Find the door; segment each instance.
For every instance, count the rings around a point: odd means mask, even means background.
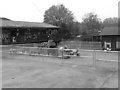
[[[107,48],[111,48],[111,42],[104,42],[104,48],[106,49]]]

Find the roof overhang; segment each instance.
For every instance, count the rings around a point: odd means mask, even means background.
[[[53,29],[51,28],[58,29],[59,27],[49,24],[45,23],[33,22],[29,22],[19,21],[5,20],[0,20],[0,27],[5,28],[49,28]]]

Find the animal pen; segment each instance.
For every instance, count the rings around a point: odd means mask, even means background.
[[[20,46],[14,45],[10,50],[10,54],[12,55],[16,54],[14,55],[24,55],[38,57],[42,58],[43,57],[51,57],[55,59],[55,58],[61,60],[74,61],[74,62],[78,60],[84,62],[85,65],[95,66],[95,67],[99,65],[102,65],[102,63],[110,63],[111,66],[114,62],[116,66],[117,65],[119,61],[118,60],[118,52],[116,51],[108,51],[106,52],[102,50],[91,50],[85,49],[87,50],[83,49],[79,48],[80,49],[67,49],[53,48],[37,47],[24,46]],[[79,55],[78,56],[75,54],[70,54],[71,51],[75,51],[73,50],[78,50]],[[69,51],[66,51],[67,50]]]

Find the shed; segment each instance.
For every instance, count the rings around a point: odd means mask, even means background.
[[[41,42],[48,41],[51,35],[56,32],[59,28],[59,27],[49,24],[45,23],[35,22],[17,21],[15,21],[5,18],[0,18],[0,28],[1,33],[0,37],[1,35],[2,44],[6,44],[19,43],[28,43],[37,42]],[[15,40],[16,39],[14,43],[13,41],[13,36]]]
[[[107,49],[105,48],[109,47],[113,50],[120,50],[120,32],[118,28],[119,28],[117,25],[115,26],[104,27],[101,33],[100,34],[102,42],[102,45],[103,49]]]

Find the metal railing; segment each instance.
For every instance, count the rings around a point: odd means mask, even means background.
[[[114,51],[110,51],[106,52],[102,50],[92,50],[78,49],[78,52],[81,54],[78,56],[74,55],[70,55],[70,53],[69,52],[65,52],[64,49],[56,48],[51,48],[35,47],[24,47],[18,46],[14,46],[10,49],[10,53],[13,54],[20,54],[24,55],[37,56],[41,56],[54,57],[63,59],[68,58],[73,58],[66,61],[71,61],[72,63],[84,65],[97,66],[103,66],[101,67],[105,66],[104,67],[108,65],[110,67],[112,67],[114,64],[114,67],[116,67],[118,62],[119,62],[118,59],[118,53]],[[75,49],[71,49],[69,50],[73,50]]]
[[[89,49],[93,50],[94,49],[98,50],[102,50],[102,43],[100,42],[92,42],[78,41],[63,41],[65,42],[61,42],[60,45],[60,46],[65,45],[66,45],[70,48],[76,48],[85,49]]]
[[[18,46],[14,46],[10,49],[10,53],[13,54],[21,54],[32,55],[36,55],[49,56],[59,57],[63,57],[63,52],[65,55],[65,52],[64,51],[59,49],[60,48],[50,48],[36,47],[26,47]]]

